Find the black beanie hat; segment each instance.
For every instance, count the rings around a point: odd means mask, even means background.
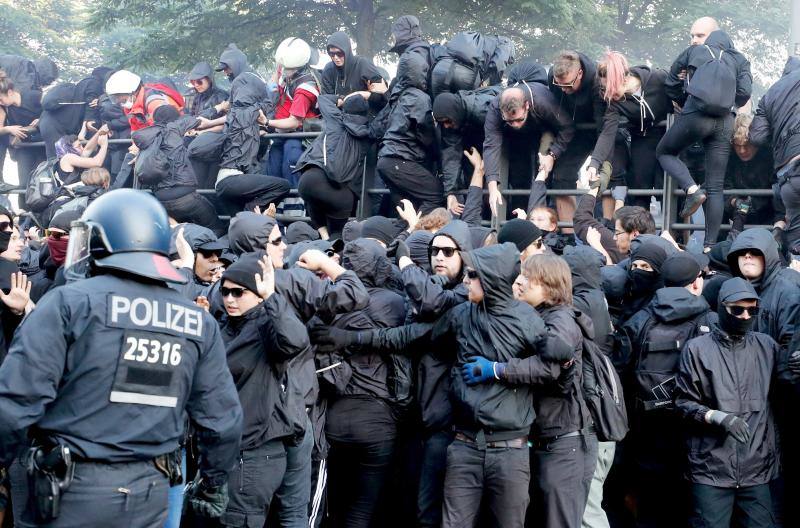
[[[172,106],[168,104],[165,104],[158,107],[153,113],[153,119],[155,123],[168,123],[177,120],[180,116],[180,112]]]
[[[362,223],[361,237],[374,239],[382,242],[387,245],[391,243],[401,230],[392,219],[382,216],[375,216],[365,219]]]
[[[453,122],[456,126],[460,126],[463,120],[463,106],[458,95],[448,92],[437,95],[433,102],[432,109],[432,114],[437,121],[441,119],[447,119]]]
[[[223,281],[228,280],[244,287],[257,295],[257,287],[254,275],[263,273],[258,263],[260,259],[261,254],[244,254],[224,272],[221,279]]]
[[[631,262],[638,260],[642,260],[648,263],[656,273],[660,273],[663,264],[667,258],[666,253],[662,247],[653,242],[647,242],[637,247],[631,254],[630,258]]]
[[[679,252],[667,258],[661,267],[661,275],[664,281],[665,287],[684,287],[694,282],[696,278],[700,275],[702,269],[697,259],[691,255],[684,252]]]
[[[345,99],[342,107],[343,113],[366,116],[369,110],[369,105],[366,99],[358,95],[354,95]]]
[[[542,231],[530,221],[516,218],[508,221],[502,226],[498,234],[498,243],[501,244],[506,242],[510,242],[516,245],[521,254],[529,245],[542,236]]]

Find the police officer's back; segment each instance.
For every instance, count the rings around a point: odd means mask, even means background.
[[[140,191],[118,190],[97,199],[72,228],[67,263],[72,274],[88,271],[89,278],[74,281],[47,294],[19,327],[0,372],[0,461],[6,466],[18,455],[20,461],[11,468],[35,485],[19,526],[34,522],[51,526],[161,526],[166,518],[169,475],[175,464],[169,460],[184,432],[185,410],[199,432],[202,486],[194,489],[194,498],[205,496],[212,502],[225,502],[224,485],[239,448],[242,414],[237,394],[226,365],[225,352],[216,322],[203,310],[183,298],[164,283],[183,281],[167,259],[170,235],[167,214],[157,200]],[[16,488],[14,498],[20,502],[26,490]]]

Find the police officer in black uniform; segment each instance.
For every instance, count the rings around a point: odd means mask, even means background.
[[[219,516],[227,501],[227,471],[233,467],[240,443],[242,412],[216,321],[202,309],[187,301],[165,284],[184,280],[167,260],[170,237],[167,213],[154,197],[140,191],[116,190],[94,201],[72,228],[67,260],[68,274],[87,276],[49,292],[21,324],[0,370],[0,465],[19,459],[11,468],[12,482],[28,482],[29,486],[14,486],[14,500],[25,508],[16,526],[161,527],[166,519],[168,487],[181,479],[175,472],[180,463],[173,455],[184,432],[185,414],[192,420],[202,456],[198,476],[186,492],[193,511],[209,517]]]

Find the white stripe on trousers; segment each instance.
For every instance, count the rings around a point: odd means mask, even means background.
[[[327,483],[327,476],[326,459],[321,459],[316,486],[312,504],[312,510],[309,519],[309,528],[314,528],[319,510]]]

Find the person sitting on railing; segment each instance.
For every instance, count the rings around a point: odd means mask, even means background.
[[[229,93],[216,85],[214,71],[209,63],[203,61],[196,64],[191,71],[189,75],[189,82],[192,86],[191,93],[192,91],[191,105],[185,108],[186,113],[193,116],[200,116],[211,110],[211,115],[215,116],[217,112],[215,106],[229,99]]]
[[[625,178],[620,184],[636,189],[649,189],[654,188],[658,173],[662,170],[655,157],[655,150],[666,129],[663,123],[673,108],[665,90],[666,70],[644,66],[629,67],[626,58],[621,53],[608,51],[597,67],[602,96],[609,103],[599,126],[601,131],[593,151],[589,171],[597,172],[604,160],[612,160],[614,176],[624,172]],[[651,196],[632,197],[628,204],[649,208]],[[630,139],[630,148],[620,148],[620,135],[623,131]]]
[[[354,55],[350,39],[346,32],[338,31],[328,37],[327,46],[327,52],[332,61],[323,68],[321,79],[321,88],[322,94],[330,94],[337,95],[337,103],[341,107],[344,97],[352,93],[361,91],[369,93],[371,84],[377,83],[383,80],[380,72],[369,59]]]

